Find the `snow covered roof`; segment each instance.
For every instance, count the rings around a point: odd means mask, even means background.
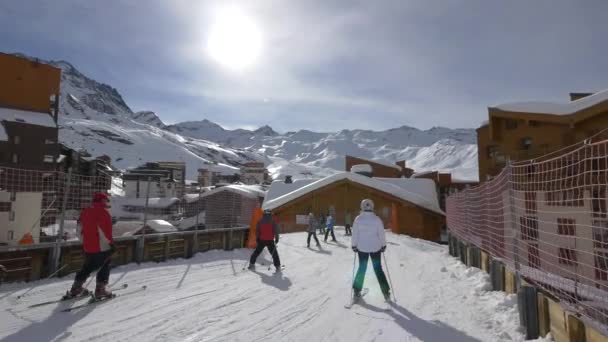
[[[352,182],[360,184],[394,196],[444,216],[444,212],[440,209],[436,191],[435,184],[432,180],[424,179],[388,178],[372,178],[348,172],[342,172],[316,181],[278,197],[266,200],[263,205],[263,209],[275,209],[297,198],[338,181],[347,179]]]
[[[267,202],[275,199],[303,187],[319,180],[320,179],[297,179],[290,183],[285,183],[281,180],[276,180],[272,182],[270,187],[267,193],[265,198],[265,202]]]
[[[232,184],[216,188],[210,191],[204,192],[200,197],[205,197],[210,196],[219,192],[228,191],[236,193],[242,195],[246,197],[253,198],[265,197],[266,192],[256,185],[249,185]],[[198,197],[198,193],[196,196]]]
[[[522,102],[502,104],[494,107],[504,111],[546,114],[561,115],[570,115],[603,102],[608,101],[608,89],[607,89],[586,97],[581,98],[577,100],[565,103],[535,102]]]
[[[7,108],[0,107],[0,121],[5,121],[23,123],[54,128],[58,127],[57,126],[53,118],[50,114],[46,113],[29,111]]]
[[[353,165],[350,170],[350,172],[357,173],[362,173],[360,172],[367,173],[372,173],[373,171],[372,167],[368,164],[356,164],[358,165]]]

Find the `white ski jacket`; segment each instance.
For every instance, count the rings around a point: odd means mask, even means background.
[[[352,246],[357,248],[360,252],[371,253],[380,251],[382,247],[386,246],[386,238],[383,223],[379,217],[372,212],[362,212],[355,218],[352,229]]]

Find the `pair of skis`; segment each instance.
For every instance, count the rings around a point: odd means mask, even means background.
[[[83,308],[92,305],[103,303],[109,301],[114,298],[115,298],[119,295],[115,293],[114,293],[110,296],[97,298],[93,296],[92,296],[90,300],[83,304],[71,307],[61,310],[63,312],[69,312]],[[133,291],[123,294],[120,295],[123,296],[134,294],[143,291],[147,289],[147,285],[143,285],[143,286]],[[125,287],[122,288],[126,288],[126,285]]]
[[[63,312],[67,312],[75,310],[81,308],[85,306],[102,302],[115,298],[118,295],[114,293],[109,297],[105,297],[97,298],[89,291],[83,291],[80,295],[71,297],[63,297],[57,300],[48,301],[35,304],[29,306],[29,308],[33,308],[48,305],[57,303],[74,301],[85,298],[91,298],[86,303],[76,306],[68,308],[61,310]],[[113,292],[117,292],[128,288],[128,284],[126,283],[117,288],[113,288],[109,291]],[[140,289],[126,293],[129,294],[136,293],[146,289],[148,287],[144,285]]]
[[[369,289],[364,287],[361,291],[359,296],[354,296],[350,299],[352,300],[344,306],[346,309],[350,309],[356,304],[360,302],[363,298],[363,297],[369,293]],[[385,300],[383,310],[386,311],[390,311],[392,307],[392,302],[389,298],[388,300]]]

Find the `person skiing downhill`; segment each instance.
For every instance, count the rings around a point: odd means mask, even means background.
[[[311,237],[314,237],[315,243],[316,241],[317,246],[321,246],[318,239],[316,235],[316,220],[314,214],[310,211],[308,218],[309,219],[307,231],[308,232],[307,243],[307,247],[311,247],[310,246]]]
[[[352,218],[350,212],[351,211],[347,211],[345,215],[344,224],[345,222],[345,235],[349,236],[352,235],[351,227],[352,223]]]
[[[374,204],[372,200],[368,199],[364,199],[361,203],[361,208],[362,212],[356,217],[353,224],[352,245],[352,250],[359,256],[359,266],[352,286],[354,291],[355,298],[360,298],[369,257],[371,257],[374,270],[386,302],[390,300],[390,288],[381,264],[381,253],[384,253],[386,249],[386,238],[383,224],[380,218],[373,212]]]
[[[336,240],[334,232],[334,219],[332,214],[328,214],[326,221],[326,227],[324,241],[326,242],[328,238],[328,236],[331,232],[332,241],[336,242]]]
[[[113,244],[112,223],[112,219],[108,210],[109,196],[105,193],[101,192],[93,193],[93,200],[91,206],[82,210],[79,219],[81,227],[82,244],[85,256],[85,261],[80,271],[76,274],[75,279],[70,290],[66,294],[66,298],[83,295],[89,292],[82,286],[93,271],[99,269],[96,275],[96,288],[94,293],[96,298],[111,297],[112,293],[106,287],[109,281],[111,256],[115,252],[115,248]]]
[[[252,254],[250,260],[249,269],[255,269],[255,263],[257,258],[264,248],[267,248],[272,256],[274,265],[277,272],[281,272],[281,264],[276,245],[279,241],[279,233],[277,225],[273,220],[272,215],[270,210],[265,210],[262,218],[256,223],[256,241],[257,243],[256,248]]]

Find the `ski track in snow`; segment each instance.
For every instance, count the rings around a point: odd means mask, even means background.
[[[246,249],[200,253],[191,259],[172,260],[165,263],[134,264],[118,267],[112,271],[110,282],[114,287],[127,282],[130,288],[119,292],[116,299],[67,313],[59,310],[82,302],[62,303],[33,308],[27,306],[58,297],[70,286],[73,276],[28,283],[3,285],[0,289],[0,341],[344,341],[444,341],[461,342],[484,341],[520,341],[524,338],[519,328],[515,296],[489,290],[489,277],[480,270],[468,268],[447,254],[447,248],[429,242],[386,233],[389,242],[386,255],[397,301],[389,311],[383,311],[383,300],[370,263],[364,286],[369,288],[369,295],[349,310],[343,307],[349,300],[353,260],[349,239],[339,230],[337,236],[341,244],[321,242],[322,252],[316,247],[306,248],[306,233],[283,234],[278,248],[282,262],[287,266],[282,275],[276,275],[267,269],[271,259],[266,250],[260,257],[255,272],[243,270],[251,251]],[[36,287],[20,300],[16,297],[32,287]],[[146,290],[131,294],[143,285],[149,286]]]

